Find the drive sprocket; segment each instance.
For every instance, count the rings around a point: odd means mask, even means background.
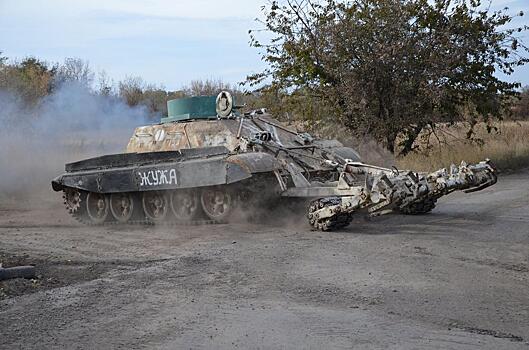
[[[91,222],[87,217],[86,209],[84,205],[87,196],[86,192],[77,189],[71,188],[65,188],[63,191],[63,201],[69,214],[73,217],[78,221],[85,224],[89,224]]]

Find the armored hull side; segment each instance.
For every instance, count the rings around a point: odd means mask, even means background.
[[[60,191],[66,188],[72,188],[84,191],[107,194],[123,192],[133,192],[186,189],[200,187],[227,185],[245,180],[258,173],[273,172],[281,168],[279,164],[271,155],[264,153],[247,153],[239,155],[233,155],[223,146],[176,151],[116,154],[93,158],[78,162],[67,164],[65,173],[52,181],[53,190]]]

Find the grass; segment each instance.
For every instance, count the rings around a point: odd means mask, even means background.
[[[511,171],[529,167],[529,121],[508,121],[495,124],[497,130],[488,133],[485,125],[477,125],[475,137],[483,142],[466,140],[465,134],[468,129],[462,124],[450,126],[440,127],[436,136],[424,134],[419,145],[420,152],[415,152],[397,159],[398,167],[404,169],[411,169],[419,171],[431,171],[448,166],[453,163],[458,165],[463,159],[468,163],[475,163],[488,158],[500,171]],[[430,148],[426,149],[429,142]]]

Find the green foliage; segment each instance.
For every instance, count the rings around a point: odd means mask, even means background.
[[[29,106],[35,106],[40,100],[40,99],[50,93],[53,87],[53,79],[56,69],[55,67],[49,67],[47,63],[32,57],[28,57],[20,62],[13,64],[9,64],[6,58],[1,58],[0,73],[0,90],[8,91],[14,94],[20,98]]]
[[[502,11],[491,12],[477,0],[379,0],[337,1],[287,0],[283,2],[275,1],[264,7],[266,30],[274,36],[264,44],[251,32],[251,44],[261,50],[268,67],[264,72],[247,77],[251,85],[267,84],[267,90],[280,91],[288,95],[301,95],[312,97],[300,103],[312,103],[325,106],[336,116],[335,121],[346,126],[357,136],[368,134],[385,144],[389,151],[405,154],[412,150],[416,139],[424,128],[447,122],[468,121],[471,126],[468,135],[472,137],[472,128],[478,120],[501,118],[506,103],[520,85],[502,80],[495,73],[513,74],[515,68],[529,61],[523,54],[529,52],[518,37],[527,27],[514,28],[509,25],[514,17]]]
[[[513,119],[518,120],[529,120],[529,86],[525,86],[522,90],[519,97],[515,103],[514,102],[513,111],[513,116],[512,114]]]
[[[513,103],[512,116],[513,120],[529,120],[529,86],[525,86],[522,90],[517,100]]]
[[[330,137],[336,137],[337,135],[332,133],[324,132],[324,125],[333,125],[335,121],[331,118],[338,112],[335,107],[325,103],[321,103],[322,99],[318,96],[311,95],[310,91],[306,89],[298,89],[292,92],[288,93],[281,89],[276,85],[269,85],[245,96],[245,101],[247,105],[247,109],[256,109],[266,107],[267,111],[279,119],[289,123],[303,124],[303,129]]]

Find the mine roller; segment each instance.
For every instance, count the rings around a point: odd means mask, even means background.
[[[63,191],[64,202],[68,211],[81,222],[94,225],[113,224],[153,224],[164,223],[181,224],[226,223],[240,210],[278,203],[305,201],[308,221],[313,228],[324,231],[335,230],[349,225],[354,216],[359,214],[370,217],[394,212],[405,214],[423,214],[432,210],[439,198],[457,190],[468,192],[479,191],[497,182],[496,171],[488,160],[470,166],[463,162],[459,165],[429,173],[386,168],[362,163],[357,152],[335,140],[318,139],[307,133],[301,133],[275,119],[263,109],[242,113],[229,92],[222,92],[217,96],[199,96],[168,101],[168,115],[157,124],[137,127],[129,141],[125,153],[106,155],[66,164],[64,173],[51,181],[54,191]]]

